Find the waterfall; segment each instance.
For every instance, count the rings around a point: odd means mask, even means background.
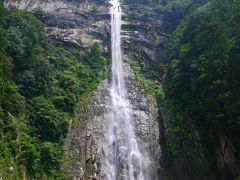
[[[113,5],[110,9],[111,13],[111,37],[112,59],[112,68],[111,87],[110,91],[111,95],[111,113],[109,126],[109,131],[107,135],[107,144],[104,151],[104,175],[107,180],[145,180],[149,178],[144,177],[146,167],[148,163],[148,158],[143,155],[140,151],[138,143],[136,138],[134,124],[131,117],[131,107],[130,107],[124,82],[124,68],[122,59],[121,44],[121,8],[119,0],[113,0],[109,2]]]

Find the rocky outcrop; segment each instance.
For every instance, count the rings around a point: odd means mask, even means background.
[[[107,130],[109,126],[110,106],[109,84],[107,80],[100,84],[88,103],[87,111],[81,116],[79,116],[79,120],[81,123],[80,128],[75,138],[74,154],[71,159],[73,164],[70,173],[70,179],[104,179],[101,169],[102,156],[104,155],[104,148],[106,141]],[[147,154],[150,158],[152,162],[152,176],[154,180],[158,176],[153,172],[157,172],[160,167],[159,163],[160,155],[160,147],[158,142],[159,132],[157,119],[158,117],[158,110],[154,98],[145,94],[145,92],[139,88],[135,82],[133,73],[128,63],[129,59],[125,55],[125,66],[127,90],[132,110],[132,116],[135,126],[135,131],[141,151],[147,152]]]
[[[63,46],[73,51],[83,50],[90,47],[93,43],[98,42],[103,42],[107,35],[110,30],[109,23],[109,12],[108,3],[103,0],[66,1],[58,0],[49,1],[43,0],[25,0],[21,1],[11,0],[6,0],[4,4],[8,7],[14,6],[20,9],[30,11],[36,14],[46,25],[45,29],[46,33],[50,40]]]
[[[131,69],[129,63],[129,58],[128,56],[124,56],[125,62],[126,84],[128,94],[128,98],[132,107],[133,112],[132,117],[135,120],[136,136],[140,139],[140,143],[144,143],[142,144],[143,149],[147,150],[148,151],[150,156],[158,167],[159,167],[160,150],[159,141],[158,143],[159,136],[158,121],[158,110],[157,105],[155,99],[151,96],[146,94],[144,90],[139,87],[138,86],[135,79],[134,74]]]
[[[108,119],[109,107],[107,102],[109,101],[109,85],[107,79],[99,85],[97,89],[94,93],[90,98],[85,112],[78,113],[78,119],[80,123],[80,127],[77,131],[76,135],[73,139],[74,145],[74,150],[71,156],[71,160],[72,164],[69,175],[71,179],[102,179],[101,168],[101,162],[106,133],[108,128]]]
[[[155,7],[153,6],[146,5],[142,3],[136,3],[132,2],[134,3],[123,6],[123,18],[124,22],[123,27],[123,37],[124,42],[123,45],[125,53],[133,60],[137,62],[145,73],[146,77],[151,78],[160,82],[163,81],[163,74],[160,70],[160,65],[164,63],[165,58],[165,54],[163,46],[164,45],[164,41],[169,35],[162,33],[161,29],[162,21],[161,23],[162,15],[156,11]]]

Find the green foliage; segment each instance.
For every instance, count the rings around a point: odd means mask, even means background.
[[[239,157],[240,150],[239,146],[240,142],[237,133],[239,129],[240,106],[239,101],[240,97],[239,54],[239,31],[235,30],[240,26],[239,16],[240,6],[239,2],[222,0],[217,0],[202,6],[192,12],[185,19],[174,34],[169,51],[169,59],[168,76],[164,88],[167,97],[166,101],[168,109],[167,114],[171,117],[168,118],[170,128],[169,132],[172,139],[172,152],[183,154],[191,160],[195,168],[196,173],[201,177],[205,174],[210,173],[216,173],[217,161],[217,156],[216,151],[219,147],[221,137],[226,136],[229,141],[233,142],[237,152],[235,158]],[[205,165],[209,167],[207,170],[199,169],[197,162],[202,161],[202,157],[198,154],[203,154],[206,160]],[[226,171],[223,176],[229,178],[231,173]]]
[[[43,97],[34,97],[29,105],[29,115],[30,123],[34,129],[32,129],[32,133],[42,141],[51,141],[56,142],[60,139],[58,138],[64,137],[67,132],[68,124],[67,119],[67,115],[63,113],[58,112],[51,101],[46,99]]]
[[[24,173],[30,179],[66,179],[67,173],[64,164],[64,155],[63,144],[68,130],[69,120],[74,117],[77,104],[87,97],[102,79],[106,78],[106,67],[107,61],[101,54],[99,45],[97,43],[83,55],[71,53],[63,48],[61,48],[49,43],[44,35],[44,25],[30,13],[14,9],[6,10],[0,2],[0,176],[4,179],[10,179],[14,177],[16,179],[23,179]]]
[[[38,147],[38,143],[36,139],[24,133],[19,141],[19,142],[18,146],[21,150],[19,154],[19,163],[20,163],[26,166],[26,168],[28,171],[30,176],[35,174],[33,173],[36,172],[39,167],[40,157],[41,157],[40,154]]]
[[[163,31],[167,32],[165,33],[170,33],[174,32],[179,25],[184,18],[185,20],[185,16],[191,13],[200,6],[209,1],[206,0],[171,0],[167,1],[160,6],[160,13],[161,13],[163,17],[162,18],[163,23],[162,25]]]
[[[63,156],[63,148],[61,147],[57,144],[46,142],[42,144],[41,149],[41,160],[43,167],[42,167],[46,173],[47,171],[47,176],[51,177],[52,174],[53,176],[53,178],[56,179],[66,179],[66,175],[61,172],[60,170],[62,170],[64,173],[63,168],[64,159]]]
[[[3,106],[5,111],[12,114],[16,115],[21,114],[23,114],[25,110],[25,98],[21,95],[19,94],[18,87],[13,83],[7,83],[5,84],[4,93],[4,98],[2,102],[2,106]]]
[[[162,90],[162,86],[157,84],[152,80],[144,76],[144,72],[142,72],[142,70],[138,63],[137,64],[136,62],[131,64],[131,67],[135,75],[135,79],[139,87],[145,91],[145,93],[146,93],[155,97],[157,101],[157,103],[160,103],[164,95]]]
[[[24,11],[18,10],[11,10],[9,14],[5,17],[6,24],[8,28],[12,26],[19,28],[22,33],[24,37],[24,40],[28,46],[28,48],[34,47],[34,45],[35,45],[41,40],[44,26],[43,23],[35,18],[32,14]]]
[[[23,38],[21,32],[18,28],[11,26],[13,27],[11,27],[7,30],[7,34],[6,38],[8,43],[8,53],[12,55],[11,56],[15,58],[19,58],[23,56],[24,54],[24,45]]]

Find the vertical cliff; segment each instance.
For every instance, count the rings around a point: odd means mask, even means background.
[[[171,159],[168,158],[168,149],[164,134],[165,134],[165,127],[155,97],[151,95],[140,86],[137,79],[136,74],[131,68],[132,64],[138,65],[147,77],[154,79],[156,84],[160,85],[164,78],[159,70],[164,63],[165,54],[162,42],[169,36],[166,33],[161,31],[161,14],[151,6],[139,3],[128,3],[123,6],[123,30],[122,35],[123,41],[122,45],[124,54],[124,69],[126,73],[126,86],[131,106],[133,110],[133,118],[135,126],[135,131],[142,149],[147,152],[152,162],[152,172],[158,172],[158,174],[152,174],[152,179],[155,179],[160,173],[162,178],[169,177],[168,169],[172,167],[163,165]],[[101,44],[101,50],[108,56],[110,51],[109,45],[110,43],[110,25],[109,4],[105,1],[89,0],[91,1],[66,1],[56,0],[52,1],[36,0],[28,0],[22,1],[6,0],[5,5],[9,7],[14,6],[20,9],[32,12],[45,23],[45,32],[50,41],[60,46],[62,46],[70,50],[74,53],[84,51],[96,42]],[[71,127],[66,145],[73,148],[70,158],[71,162],[69,174],[70,179],[103,179],[101,169],[102,155],[104,155],[103,148],[105,141],[106,132],[108,128],[109,108],[109,83],[106,79],[98,87],[86,103],[84,109],[80,108],[76,113],[76,117],[79,122],[79,128]],[[162,135],[160,139],[158,135]]]
[[[101,171],[102,169],[102,157],[104,154],[104,146],[106,146],[106,136],[109,125],[110,111],[110,104],[109,85],[108,81],[104,81],[97,89],[89,100],[86,112],[79,116],[79,119],[81,123],[77,135],[74,139],[74,153],[71,157],[73,164],[70,173],[70,178],[85,178],[87,179],[91,177],[97,179],[104,179]],[[160,157],[160,147],[158,141],[159,135],[157,118],[158,120],[158,110],[154,98],[144,93],[137,85],[134,80],[134,76],[128,64],[125,64],[125,72],[127,72],[127,89],[129,93],[128,95],[130,99],[131,107],[133,110],[133,119],[136,126],[135,131],[140,143],[140,149],[148,154],[152,162],[152,174],[151,172],[152,179],[156,179],[157,174],[153,174],[160,168],[159,161]]]

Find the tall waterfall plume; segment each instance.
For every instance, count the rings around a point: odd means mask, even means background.
[[[146,168],[149,160],[140,151],[139,147],[135,133],[134,122],[132,122],[131,113],[132,115],[131,109],[127,95],[127,91],[125,87],[124,80],[124,65],[122,60],[121,43],[121,9],[120,2],[116,0],[109,1],[112,5],[110,9],[111,13],[111,37],[112,59],[112,68],[111,87],[110,91],[111,95],[111,114],[110,118],[109,131],[107,135],[107,144],[104,151],[105,153],[103,160],[105,165],[104,166],[104,172],[106,180],[146,180],[148,179],[145,175]]]

